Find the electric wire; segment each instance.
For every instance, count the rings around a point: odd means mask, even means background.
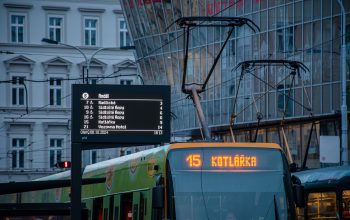
[[[304,53],[313,49],[324,45],[330,42],[332,42],[342,37],[342,35],[337,38],[332,39],[313,46],[309,48],[306,48],[302,50],[295,50],[290,52],[290,53],[294,52],[295,53],[287,57],[287,59],[296,55],[297,54]],[[29,115],[34,112],[38,111],[47,107],[50,104],[48,104],[41,107],[35,109],[31,111],[27,114],[22,114],[17,118],[11,119],[14,121],[24,117],[24,116]],[[238,78],[240,77],[232,77],[232,78],[225,81],[217,84],[210,87],[206,88],[206,91],[218,87],[216,86],[221,86],[226,83]],[[102,77],[90,77],[93,78],[113,78],[118,77],[120,76],[109,77],[114,74],[116,73],[114,72],[110,74],[110,75]],[[27,80],[25,81],[34,82],[48,82],[51,80]],[[165,44],[153,51],[154,54],[154,52],[171,43],[171,41],[169,41],[169,42]],[[186,97],[178,99],[172,102],[172,104],[186,99]],[[66,80],[80,80],[83,78],[79,77],[77,78],[72,79],[74,78],[68,79],[70,78],[63,79]],[[6,80],[4,81],[0,81],[1,84],[1,82],[8,83],[12,82],[12,80]],[[233,6],[235,4],[232,4],[221,11],[227,10],[226,9]],[[72,95],[68,93],[68,95],[62,98],[62,100]],[[139,59],[134,63],[138,63],[141,59]],[[5,125],[1,127],[0,126],[0,130],[5,127]],[[8,54],[12,54],[12,52],[5,52]],[[178,36],[178,37],[173,40],[175,40],[181,36]],[[30,55],[35,55],[32,53],[30,53]],[[335,52],[331,52],[333,53],[337,53],[336,50]],[[237,4],[240,0],[235,3]],[[285,53],[289,52],[287,51],[288,52],[283,52]]]
[[[239,0],[237,1],[213,15],[214,16],[215,16],[231,7],[240,2],[242,0]],[[158,50],[167,45],[171,43],[173,41],[170,41],[163,45],[159,48],[158,48],[147,55],[148,56]],[[26,113],[28,114],[23,114],[18,117],[17,119],[13,119],[13,121],[15,121],[27,115],[31,114],[31,112]],[[106,78],[110,77],[112,75],[116,73],[114,72],[104,77]],[[48,106],[49,104],[39,108],[37,109],[40,110]],[[139,62],[140,62],[141,59],[139,59],[135,61],[135,64]],[[4,124],[1,128],[0,126],[0,132],[2,128],[6,126]],[[181,36],[183,35],[179,35],[175,40]],[[69,94],[65,97],[68,97],[72,94]],[[129,67],[127,66],[128,67],[123,67],[125,68]],[[101,79],[100,77],[99,82]],[[80,76],[79,79],[81,79]],[[70,79],[65,79],[68,80]],[[129,65],[131,65],[130,63]],[[46,80],[45,81],[46,83]]]
[[[326,41],[320,43],[320,44],[312,46],[313,47],[302,49],[304,50],[296,50],[295,49],[294,54],[291,55],[286,57],[286,59],[297,55],[311,50],[315,48],[319,47],[332,42],[338,39],[342,38],[342,36],[339,36],[339,37]],[[210,87],[206,88],[206,91],[216,88],[218,86],[222,86],[222,84],[229,82],[233,80],[239,79],[241,77],[239,76],[235,76],[237,77],[232,77],[232,78],[227,80],[223,82],[221,82],[217,84]],[[183,98],[178,99],[172,102],[172,104],[175,103],[185,100],[186,100],[187,97],[183,97]],[[263,80],[260,78],[258,79],[267,84],[270,84],[264,80]],[[281,91],[276,91],[283,94],[286,94]],[[185,105],[189,105],[187,104],[182,104]],[[261,67],[259,68],[263,68],[265,67]],[[299,103],[298,103],[298,104],[302,105]],[[350,36],[350,35],[346,35],[349,36]],[[337,52],[332,52],[335,53]],[[304,106],[303,104],[302,106]]]
[[[288,57],[292,57],[296,54],[303,53],[318,47],[322,46],[326,44],[334,41],[341,38],[343,36],[338,36],[340,37],[330,40],[326,41],[312,47],[304,49],[305,50],[298,50],[297,53],[293,54]],[[49,106],[49,104],[48,104],[41,107],[35,109],[31,111],[30,110],[28,114],[22,114],[17,118],[12,119],[13,121],[13,122],[19,119],[25,117],[23,116],[29,115],[33,112],[35,112],[45,108]],[[223,82],[218,83],[218,84],[211,87],[206,88],[206,90],[209,90],[214,88],[218,86],[222,86],[222,84],[233,80],[239,77],[234,77],[230,79],[229,79],[222,83]],[[186,97],[184,97],[182,98],[177,100],[173,102],[172,103],[172,104],[186,99]],[[116,71],[111,74],[106,76],[103,77],[106,78],[107,78],[116,73],[118,71]],[[1,82],[8,83],[12,82],[12,80],[8,80],[4,81],[0,81]],[[63,100],[68,97],[72,95],[70,94],[68,94],[68,95],[60,99]],[[0,130],[5,127],[5,125],[4,125],[0,127]],[[42,81],[48,82],[51,80],[44,80]],[[83,79],[79,77],[80,78],[75,78],[75,80],[79,79]],[[127,66],[123,68],[127,68],[129,66]],[[68,77],[66,80],[70,80]]]

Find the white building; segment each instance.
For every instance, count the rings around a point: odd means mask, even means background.
[[[0,170],[0,182],[29,180],[59,171],[54,165],[59,160],[70,160],[71,83],[83,83],[83,79],[89,78],[89,83],[114,84],[141,84],[141,78],[137,74],[133,51],[119,48],[130,45],[130,40],[119,2],[115,0],[101,0],[97,1],[89,0],[0,0]],[[120,150],[115,149],[91,151],[88,163],[96,162],[120,155]],[[49,38],[78,48],[61,45],[55,45],[42,42],[42,38]],[[90,62],[88,74],[81,74],[87,69],[85,60]],[[92,56],[96,51],[102,47],[106,48]],[[122,149],[128,153],[130,149]]]

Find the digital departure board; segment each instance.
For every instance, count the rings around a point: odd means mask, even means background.
[[[170,142],[170,86],[142,85],[91,85],[77,84],[72,87],[73,91],[72,104],[72,141],[79,143],[97,143],[144,144],[152,144]]]

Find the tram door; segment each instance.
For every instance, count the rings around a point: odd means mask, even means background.
[[[121,200],[120,205],[121,203],[120,210],[120,220],[136,220],[134,219],[133,218],[133,193],[126,193],[121,195]]]
[[[149,191],[142,191],[141,193],[140,191],[139,210],[139,220],[149,220],[151,219],[151,215],[150,211],[151,209],[151,205],[149,197]]]
[[[87,220],[92,220],[93,203],[93,200],[91,199],[86,200],[82,201],[84,202],[86,207],[88,210],[87,216]]]
[[[103,198],[103,220],[113,220],[114,202],[114,198],[112,194],[111,196],[107,196]]]
[[[134,192],[133,195],[133,199],[132,214],[132,218],[133,216],[132,220],[139,220],[139,206],[140,196],[140,192]]]
[[[99,197],[101,198],[94,198],[93,201],[93,206],[92,219],[97,220],[103,220],[102,215],[103,217],[103,197]]]
[[[121,199],[121,195],[117,194],[119,195],[115,195],[113,199],[114,199],[113,206],[114,206],[113,210],[114,208],[113,212],[114,218],[113,220],[120,220],[119,216],[120,216]]]
[[[134,192],[133,195],[133,219],[131,220],[148,220],[147,206],[147,199],[148,195],[147,191],[143,191],[139,192]]]

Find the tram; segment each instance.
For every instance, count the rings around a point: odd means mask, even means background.
[[[211,142],[199,143],[180,143],[172,144],[147,150],[87,166],[83,173],[83,178],[106,178],[106,182],[89,185],[84,185],[82,189],[82,201],[87,212],[86,219],[109,220],[159,220],[163,219],[180,220],[226,220],[229,215],[231,219],[276,220],[287,220],[296,218],[295,206],[302,204],[300,197],[300,189],[291,176],[288,163],[280,145],[267,143],[223,143]],[[15,203],[62,203],[69,202],[70,187],[66,187],[4,195],[0,196],[0,203],[9,203],[11,199]],[[38,179],[39,181],[70,179],[70,171],[68,171]]]
[[[308,170],[294,173],[292,173],[300,179],[302,185],[304,186],[306,203],[307,205],[303,208],[297,208],[298,219],[338,219],[336,220],[350,219],[350,166],[335,166],[337,167],[332,167]]]

